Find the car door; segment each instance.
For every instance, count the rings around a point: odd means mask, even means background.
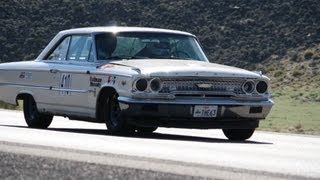
[[[56,54],[49,55],[49,59],[56,56],[59,62],[52,63],[50,71],[55,80],[55,84],[51,89],[54,93],[54,97],[53,102],[55,106],[54,110],[56,114],[61,114],[69,116],[89,117],[89,114],[91,114],[88,103],[88,94],[90,93],[89,84],[90,80],[89,73],[92,70],[96,68],[96,66],[92,59],[94,59],[92,51],[92,39],[91,35],[85,34],[75,34],[64,37],[64,40],[60,43],[68,45],[63,45],[60,55],[54,55]]]

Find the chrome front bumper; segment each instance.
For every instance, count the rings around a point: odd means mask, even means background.
[[[136,99],[125,97],[119,96],[118,100],[120,104],[120,108],[125,111],[127,116],[142,117],[149,117],[184,118],[193,118],[193,109],[195,105],[214,105],[218,106],[218,113],[216,119],[228,119],[232,120],[239,119],[264,119],[269,113],[274,103],[271,99],[258,101],[233,100],[231,99],[178,99],[172,100],[150,99]]]

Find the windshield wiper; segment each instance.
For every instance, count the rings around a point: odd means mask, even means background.
[[[188,60],[194,60],[196,59],[186,57],[182,57],[172,56],[167,58],[168,59],[175,59]]]
[[[106,59],[108,60],[122,60],[137,59],[149,59],[149,57],[137,56],[111,56]]]
[[[127,59],[149,59],[149,57],[141,56],[131,56],[131,57]]]
[[[167,57],[167,59],[183,59],[183,58],[175,56],[169,56],[171,57]]]

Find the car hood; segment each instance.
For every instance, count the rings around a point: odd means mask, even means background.
[[[114,61],[109,64],[112,64],[122,66],[130,67],[140,72],[141,75],[148,76],[193,76],[216,77],[235,77],[256,78],[261,77],[261,74],[234,67],[212,63],[200,61],[188,60],[179,60],[150,59],[146,60],[136,60],[118,61]]]

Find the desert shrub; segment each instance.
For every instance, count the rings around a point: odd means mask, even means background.
[[[319,60],[320,58],[320,54],[316,54],[314,55],[313,56],[314,61],[315,60]]]
[[[320,92],[312,92],[308,94],[307,93],[306,98],[307,100],[316,102],[320,102]]]
[[[312,58],[314,54],[311,50],[307,50],[304,55],[304,58],[307,60],[313,59]]]
[[[279,71],[281,70],[277,71],[274,73],[274,77],[278,77],[282,75],[283,75],[283,71]]]
[[[295,93],[289,96],[292,97],[290,98],[297,100],[301,98],[301,96],[302,98],[304,94],[301,92],[297,93]]]
[[[302,75],[303,75],[303,71],[301,70],[296,69],[294,70],[293,70],[292,74],[294,77],[298,77]]]
[[[272,92],[272,96],[273,98],[282,96],[284,94],[280,92],[274,92],[273,94]]]
[[[301,64],[303,65],[299,65],[301,66],[298,68],[302,70],[306,68],[305,65]]]
[[[290,60],[295,62],[299,61],[299,58],[298,53],[293,53]]]
[[[319,63],[320,65],[320,62],[318,61],[312,61],[309,63],[309,67],[316,67]]]
[[[266,68],[267,73],[268,72],[271,72],[275,70],[275,69],[274,65],[272,65]]]
[[[315,69],[311,71],[312,76],[316,76],[320,74],[320,70],[319,69]],[[319,83],[318,82],[318,84],[319,84]]]

